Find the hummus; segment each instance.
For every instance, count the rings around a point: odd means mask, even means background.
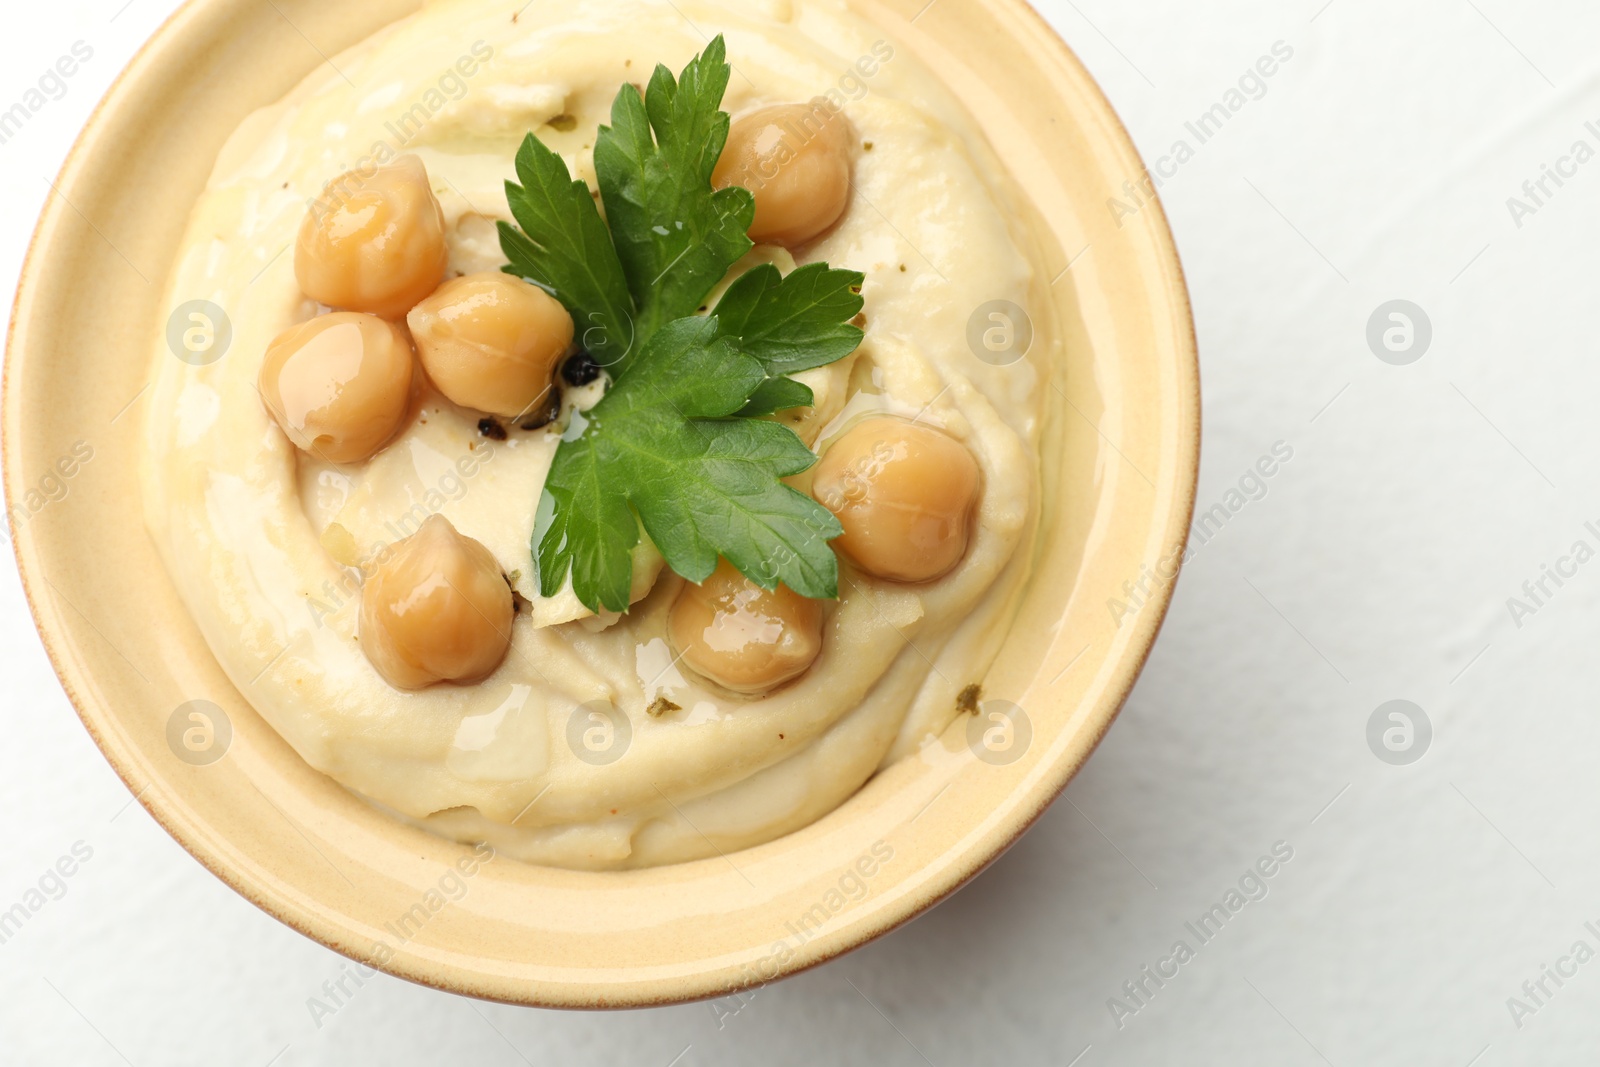
[[[228,316],[232,345],[215,361],[176,359],[165,338],[157,345],[143,465],[148,524],[184,601],[234,685],[308,763],[366,799],[424,828],[539,864],[606,870],[692,860],[761,843],[808,824],[842,803],[883,765],[916,752],[961,713],[963,691],[983,681],[1029,571],[1039,495],[1037,444],[1057,335],[1039,316],[1028,360],[980,360],[967,339],[975,310],[995,300],[1040,309],[1043,267],[1013,209],[1004,173],[975,123],[911,54],[835,0],[596,0],[523,6],[520,0],[438,0],[320,67],[283,100],[250,116],[226,145],[188,227],[169,288],[169,307],[208,300]],[[657,62],[678,69],[721,32],[734,70],[722,108],[731,113],[822,96],[847,115],[857,135],[851,201],[840,223],[797,254],[759,244],[740,266],[820,261],[865,273],[865,341],[851,358],[796,376],[815,391],[816,407],[781,415],[818,453],[865,415],[888,413],[941,429],[972,451],[983,488],[969,552],[950,574],[920,586],[878,581],[841,562],[840,600],[827,604],[821,654],[804,676],[759,698],[739,697],[699,679],[674,656],[664,618],[682,583],[645,542],[635,554],[634,607],[624,615],[591,615],[570,591],[542,598],[528,548],[543,483],[561,428],[481,434],[479,414],[425,389],[405,430],[366,465],[342,468],[298,452],[268,414],[256,384],[264,352],[278,333],[325,310],[301,294],[292,264],[297,227],[327,180],[345,171],[412,152],[423,160],[445,216],[451,276],[502,265],[494,220],[511,218],[504,189],[519,142],[531,130],[592,186],[594,136],[621,84],[646,82]],[[509,655],[486,681],[405,692],[390,687],[363,656],[357,631],[362,567],[436,513],[491,551],[520,599]],[[605,381],[567,392],[566,407],[591,402]]]

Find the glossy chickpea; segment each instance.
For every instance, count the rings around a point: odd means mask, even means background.
[[[435,514],[426,519],[416,533],[398,543],[366,582],[362,591],[359,636],[365,656],[392,687],[418,690],[441,680],[469,684],[482,680],[498,668],[509,648],[514,612],[512,594],[493,555],[479,541],[460,535],[445,517]]]
[[[398,319],[439,285],[447,266],[443,212],[430,187],[425,165],[415,155],[405,155],[365,176],[356,170],[336,178],[306,215],[299,231],[295,254],[295,272],[304,294],[326,305]]]
[[[760,694],[801,676],[818,656],[822,641],[822,604],[806,598],[781,585],[772,591],[763,590],[723,559],[714,573],[700,584],[687,583],[670,609],[669,634],[683,661],[700,674],[730,690],[745,694]]]
[[[334,463],[358,463],[376,452],[400,430],[409,409],[413,370],[412,346],[402,330],[388,321],[367,314],[340,312],[317,317],[283,332],[269,346],[257,382],[269,412],[297,448]]]
[[[794,247],[816,237],[834,224],[850,202],[852,129],[844,115],[810,104],[791,104],[766,107],[733,121],[726,146],[713,172],[712,183],[716,189],[736,185],[749,189],[755,198],[755,217],[748,234],[753,241]]]
[[[832,543],[868,574],[895,581],[912,583],[932,580],[949,572],[967,552],[981,482],[978,465],[967,448],[943,432],[895,418],[881,417],[861,422],[829,447],[814,470],[813,496],[838,517],[845,533]]]
[[[412,309],[406,318],[424,367],[437,388],[456,404],[493,414],[516,418],[536,409],[552,388],[554,374],[573,339],[574,323],[566,309],[543,289],[501,271],[466,275],[445,283]]]

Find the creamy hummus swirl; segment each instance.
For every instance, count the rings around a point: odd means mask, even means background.
[[[177,360],[165,339],[157,345],[144,466],[148,523],[186,605],[236,687],[309,764],[371,801],[426,828],[542,864],[601,869],[685,861],[766,841],[826,815],[884,764],[914,751],[953,719],[961,691],[984,678],[1028,570],[1040,490],[1036,449],[1056,331],[1038,316],[1030,358],[1004,367],[976,357],[967,333],[975,308],[999,299],[1027,307],[1043,268],[1012,208],[1003,172],[969,116],[904,48],[833,0],[748,2],[607,0],[524,6],[522,0],[440,0],[324,64],[283,100],[250,116],[227,144],[195,209],[170,283],[169,306],[211,300],[231,321],[231,347],[215,362]],[[921,587],[876,581],[842,564],[840,601],[828,605],[821,657],[802,678],[761,698],[733,697],[679,665],[665,635],[665,615],[681,583],[645,545],[636,556],[635,607],[623,616],[591,617],[570,594],[539,598],[528,549],[535,508],[560,428],[485,438],[473,413],[427,391],[406,431],[367,465],[341,469],[298,453],[265,411],[255,383],[264,351],[276,334],[323,311],[299,292],[289,250],[308,204],[340,172],[409,151],[423,158],[447,219],[452,275],[503,264],[492,220],[510,218],[504,190],[521,137],[532,130],[593,186],[592,143],[620,84],[646,82],[656,62],[675,70],[722,32],[734,70],[724,107],[731,112],[824,96],[843,108],[858,137],[851,204],[841,222],[797,257],[865,272],[865,340],[855,357],[801,376],[816,391],[817,408],[786,417],[818,451],[864,415],[888,412],[943,429],[971,449],[984,479],[975,535],[965,560],[946,577]],[[399,692],[382,681],[361,652],[356,627],[362,569],[435,512],[489,548],[525,601],[502,667],[481,684]],[[746,262],[795,265],[788,252],[758,246]],[[568,406],[595,398],[570,390]]]

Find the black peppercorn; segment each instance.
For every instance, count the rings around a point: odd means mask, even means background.
[[[601,368],[590,353],[581,349],[566,360],[562,368],[562,378],[569,384],[576,387],[590,384],[600,376]]]

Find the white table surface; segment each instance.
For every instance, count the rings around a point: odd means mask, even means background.
[[[930,914],[854,955],[761,991],[736,1015],[707,1004],[615,1014],[562,1013],[480,1004],[380,976],[319,1027],[306,1004],[344,961],[257,911],[203,870],[130,799],[70,710],[34,634],[9,557],[0,580],[0,671],[6,727],[0,746],[0,804],[8,840],[0,866],[0,910],[11,905],[78,842],[93,855],[21,932],[0,947],[0,1064],[730,1064],[1429,1065],[1592,1064],[1600,1035],[1600,961],[1569,958],[1576,941],[1600,951],[1599,843],[1599,560],[1587,563],[1520,620],[1507,603],[1581,539],[1600,550],[1597,396],[1600,391],[1600,158],[1584,165],[1518,225],[1506,201],[1583,140],[1600,150],[1600,9],[1579,0],[1256,0],[1046,0],[1043,10],[1098,77],[1151,162],[1184,138],[1196,150],[1162,190],[1191,283],[1202,351],[1206,426],[1201,508],[1218,503],[1280,441],[1294,455],[1195,557],[1143,679],[1096,756],[1034,830],[982,877]],[[0,152],[0,290],[10,291],[48,181],[98,97],[175,0],[56,0],[10,4],[0,43],[0,111],[79,40],[94,56]],[[1367,342],[1368,318],[1395,298],[1421,306],[1432,325],[1431,347],[1409,366],[1381,362]],[[1391,766],[1368,748],[1368,718],[1393,698],[1420,705],[1434,730],[1421,761]],[[1209,943],[1186,930],[1279,841],[1294,854]],[[1281,40],[1294,54],[1203,146],[1185,130]],[[1115,1020],[1107,1001],[1183,939],[1195,954],[1134,1012]],[[1537,989],[1545,965],[1577,973]]]

